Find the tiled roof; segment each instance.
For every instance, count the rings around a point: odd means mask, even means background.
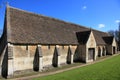
[[[29,12],[28,12],[18,9],[8,6],[6,12],[6,21],[7,25],[5,29],[7,29],[7,38],[8,42],[16,44],[72,44],[79,44],[78,39],[76,33],[78,32],[89,31],[90,29],[86,27],[79,25],[71,23],[56,19],[52,18],[37,14]],[[102,38],[103,36],[107,36],[109,34],[100,31],[94,30],[93,31],[97,44],[105,44],[104,40]],[[85,36],[80,36],[83,37]]]
[[[102,32],[95,30],[93,30],[93,34],[94,34],[97,45],[105,45],[106,44],[104,40],[103,39],[104,36],[109,36],[109,34],[107,33]]]

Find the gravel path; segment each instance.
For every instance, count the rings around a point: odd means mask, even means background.
[[[58,73],[59,73],[70,70],[78,68],[89,65],[97,63],[105,60],[110,58],[114,56],[120,55],[120,54],[115,54],[115,55],[102,59],[89,63],[76,66],[75,66],[68,68],[60,70],[57,70],[53,72],[52,71],[38,74],[30,76],[20,77],[21,78],[8,79],[9,80],[32,80],[34,78],[43,76],[52,75]]]

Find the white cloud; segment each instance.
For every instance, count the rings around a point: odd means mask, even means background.
[[[83,10],[87,9],[87,6],[83,6],[82,8]]]
[[[105,26],[105,24],[98,24],[98,28],[104,28]]]
[[[120,21],[120,20],[117,20],[114,22],[119,23]]]

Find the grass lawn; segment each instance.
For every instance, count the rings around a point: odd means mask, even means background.
[[[120,80],[120,55],[113,57],[104,61],[90,65],[83,67],[67,71],[53,75],[45,76],[33,79],[34,80]]]

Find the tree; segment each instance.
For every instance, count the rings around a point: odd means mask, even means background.
[[[111,30],[107,32],[112,36],[114,36],[117,41],[120,41],[119,32],[118,30],[113,31],[115,30]]]
[[[107,32],[112,36],[115,36],[115,31],[113,30],[111,30]]]
[[[120,21],[119,24],[119,29],[114,31],[115,30],[111,30],[107,32],[110,34],[110,35],[115,37],[118,45],[118,49],[120,52]]]
[[[115,37],[117,41],[120,41],[119,32],[117,29],[114,33],[114,37]]]

